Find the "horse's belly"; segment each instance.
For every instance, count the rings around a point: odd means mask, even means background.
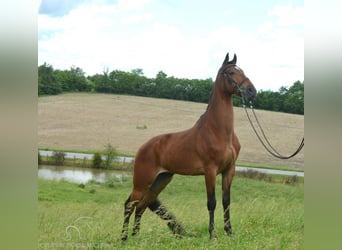
[[[171,153],[167,156],[165,156],[163,161],[161,161],[161,167],[166,170],[175,173],[183,175],[200,175],[204,174],[204,169],[202,161],[194,154],[188,152],[188,153],[183,152],[180,152],[176,153]]]

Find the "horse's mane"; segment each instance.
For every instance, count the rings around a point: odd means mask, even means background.
[[[208,102],[206,110],[200,117],[197,122],[198,125],[199,123],[201,127],[203,123],[203,119],[207,113],[210,105],[211,103],[212,98],[214,91],[214,86],[213,86]]]
[[[214,92],[214,85],[210,95],[208,102],[208,104],[206,110],[207,111],[211,102],[212,97]]]

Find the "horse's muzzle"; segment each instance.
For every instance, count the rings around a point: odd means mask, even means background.
[[[253,100],[256,96],[257,92],[255,88],[253,87],[255,86],[249,86],[244,88],[243,88],[241,92],[241,96],[246,99],[250,101],[251,100]]]

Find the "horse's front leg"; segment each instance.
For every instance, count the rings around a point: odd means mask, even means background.
[[[210,239],[215,238],[216,240],[217,236],[214,229],[214,213],[216,206],[215,186],[216,182],[216,169],[209,169],[205,174],[206,187],[207,193],[207,208],[209,212],[209,229]]]
[[[232,229],[230,219],[230,191],[231,185],[235,171],[235,166],[233,166],[230,170],[223,173],[222,174],[222,202],[224,214],[224,229],[229,237],[232,233]]]

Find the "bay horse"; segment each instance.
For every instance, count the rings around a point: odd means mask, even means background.
[[[217,238],[214,228],[214,212],[216,207],[215,184],[217,175],[222,174],[222,201],[224,212],[224,229],[227,235],[232,235],[232,230],[230,219],[230,190],[235,170],[235,165],[240,149],[240,143],[234,131],[234,124],[232,95],[235,94],[248,100],[254,99],[256,95],[256,90],[253,84],[245,75],[242,69],[235,65],[237,60],[236,54],[230,62],[228,52],[219,70],[214,84],[212,94],[205,112],[191,128],[181,132],[164,134],[154,137],[141,146],[136,155],[134,163],[133,184],[133,190],[124,204],[124,222],[121,237],[122,242],[128,239],[128,232],[129,220],[135,208],[135,218],[132,235],[139,233],[141,217],[147,207],[162,219],[167,221],[168,226],[174,234],[181,236],[185,234],[185,230],[177,221],[174,215],[169,212],[157,199],[159,194],[171,180],[174,174],[189,175],[204,175],[207,195],[207,208],[209,212],[209,230],[210,238]]]

